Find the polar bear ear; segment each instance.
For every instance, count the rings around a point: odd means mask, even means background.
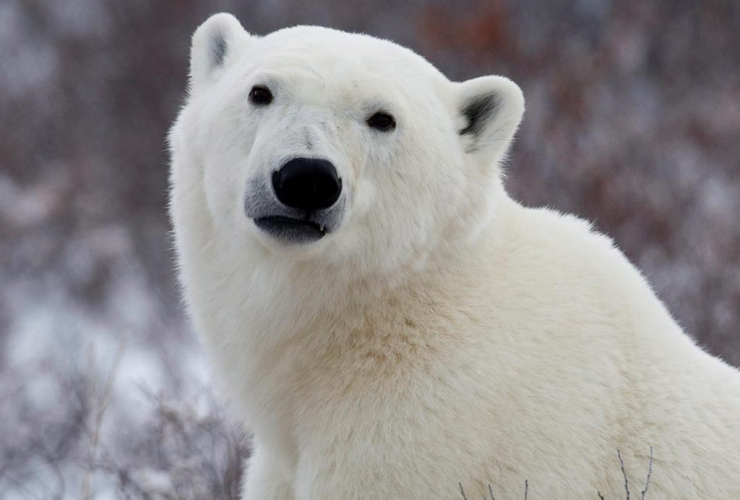
[[[524,110],[524,99],[521,89],[509,79],[497,76],[484,76],[457,84],[458,107],[461,125],[458,131],[467,153],[478,156],[482,162],[499,162],[506,153],[522,118]]]
[[[190,66],[190,93],[195,93],[201,88],[216,80],[225,68],[236,59],[241,52],[249,45],[253,37],[244,29],[236,18],[230,14],[220,13],[212,16],[203,23],[195,32],[192,38]]]

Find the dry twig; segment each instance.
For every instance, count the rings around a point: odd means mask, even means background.
[[[97,372],[95,358],[94,347],[91,345],[88,352],[89,360],[88,371],[89,369],[89,378],[88,385],[90,401],[97,405],[92,426],[90,453],[88,459],[88,465],[83,479],[81,497],[84,500],[90,500],[92,497],[92,477],[95,469],[94,464],[96,460],[98,446],[100,438],[100,433],[105,414],[110,402],[114,384],[119,365],[125,350],[125,341],[122,340],[111,368],[103,386],[102,393],[98,395]]]
[[[626,500],[630,500],[630,495],[628,479],[623,458],[622,457],[621,452],[619,448],[617,448],[618,457],[620,462],[621,469],[624,479],[625,484]]]
[[[649,485],[652,473],[653,457],[653,448],[654,447],[650,446],[650,456],[648,470],[648,474],[646,480],[645,486],[641,493],[641,500],[645,500],[645,496],[647,492]]]

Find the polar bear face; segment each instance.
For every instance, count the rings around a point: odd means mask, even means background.
[[[454,84],[421,57],[388,41],[316,27],[291,27],[263,37],[250,36],[232,16],[220,13],[202,24],[192,39],[190,95],[171,136],[174,161],[187,156],[192,178],[201,183],[216,236],[248,251],[256,245],[274,258],[331,263],[369,273],[391,272],[410,263],[420,263],[436,247],[468,241],[490,214],[492,193],[500,184],[500,165],[523,114],[523,97],[517,86],[503,77],[485,77]]]

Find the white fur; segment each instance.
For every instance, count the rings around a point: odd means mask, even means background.
[[[526,209],[510,199],[502,187],[500,167],[524,110],[519,87],[499,76],[452,83],[419,56],[387,41],[315,27],[290,28],[259,38],[249,36],[231,16],[221,14],[208,20],[194,35],[190,95],[170,135],[173,160],[171,207],[182,279],[189,310],[240,417],[254,434],[255,448],[246,473],[244,500],[405,499],[460,499],[459,482],[469,498],[480,499],[490,482],[498,499],[521,498],[526,478],[532,499],[555,499],[623,498],[623,482],[615,449],[621,448],[634,494],[643,487],[650,445],[654,448],[654,470],[648,500],[740,500],[740,374],[700,349],[681,330],[641,276],[608,239],[577,218],[545,209]],[[338,230],[315,243],[288,246],[263,235],[243,212],[250,179],[273,170],[286,157],[305,153],[302,137],[308,133],[316,144],[312,154],[331,159],[343,179],[350,201]],[[496,94],[497,110],[476,135],[457,133],[467,125],[462,109],[473,97]],[[377,106],[391,109],[399,126],[390,134],[369,129],[364,120]],[[255,109],[246,98],[253,84],[263,82],[276,89],[274,103]],[[224,63],[212,67],[207,45],[215,32],[229,42]]]

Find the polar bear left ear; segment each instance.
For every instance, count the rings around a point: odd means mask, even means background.
[[[216,80],[224,68],[234,61],[243,50],[249,45],[253,38],[232,14],[220,13],[212,16],[203,23],[195,32],[192,39],[190,67],[190,90],[191,94],[195,93],[203,87]]]
[[[524,99],[521,89],[509,79],[497,76],[484,76],[457,84],[458,109],[461,125],[458,131],[467,153],[478,157],[485,162],[498,162],[503,158],[510,145],[524,113]]]

